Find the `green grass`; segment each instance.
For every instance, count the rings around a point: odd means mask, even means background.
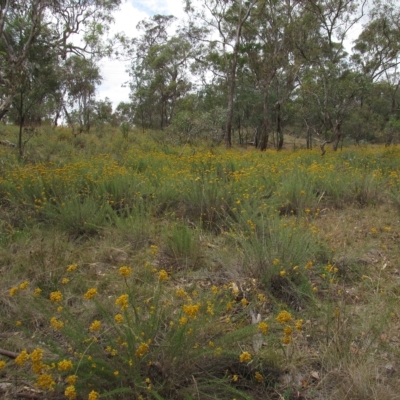
[[[400,149],[396,147],[346,148],[336,153],[304,150],[260,153],[252,149],[225,149],[204,144],[177,147],[160,133],[111,132],[73,137],[64,129],[45,129],[28,143],[23,160],[11,148],[0,148],[0,250],[1,266],[0,316],[1,344],[0,359],[1,396],[12,399],[15,394],[50,398],[181,399],[397,399],[400,386],[395,372],[398,358],[397,333],[399,328],[397,266],[400,261],[398,238]],[[17,133],[9,126],[9,140]]]

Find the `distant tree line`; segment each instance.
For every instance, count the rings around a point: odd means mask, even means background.
[[[138,24],[139,37],[131,39],[121,34],[109,41],[104,38],[120,0],[2,0],[0,6],[0,117],[20,126],[20,141],[24,126],[49,121],[56,126],[62,119],[70,126],[74,135],[107,125],[128,127],[134,125],[153,130],[164,130],[165,134],[182,141],[201,138],[222,142],[228,147],[235,143],[250,143],[263,150],[269,147],[281,149],[284,143],[284,133],[290,133],[305,139],[306,146],[310,148],[318,141],[322,146],[331,143],[335,151],[345,138],[357,143],[379,141],[391,144],[400,138],[400,5],[394,0],[233,0],[207,0],[197,3],[186,0],[186,20],[178,21],[174,16],[156,15]],[[102,80],[99,70],[99,60],[105,56],[112,56],[117,46],[120,55],[129,60],[130,101],[122,103],[113,111],[110,100],[96,100],[95,90]],[[354,38],[355,26],[360,33]]]

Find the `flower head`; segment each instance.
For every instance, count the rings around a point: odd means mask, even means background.
[[[28,288],[29,284],[29,282],[27,281],[22,282],[19,286],[19,289],[22,290],[24,290]]]
[[[18,291],[18,287],[12,287],[9,292],[9,294],[11,297],[15,295]]]
[[[262,334],[266,335],[268,331],[268,324],[264,322],[260,322],[258,325],[258,329]]]
[[[71,272],[76,270],[77,268],[77,264],[72,264],[67,267],[67,272]]]
[[[60,302],[62,300],[63,296],[61,292],[59,291],[54,291],[56,292],[51,292],[50,295],[50,300],[53,302]]]
[[[84,298],[89,300],[94,298],[94,296],[98,293],[96,288],[91,288],[84,294]]]
[[[128,302],[129,296],[128,294],[123,294],[116,299],[115,304],[120,306],[121,308],[121,310],[125,310],[128,306]]]
[[[65,360],[65,359],[59,362],[58,361],[57,367],[59,371],[66,371],[70,370],[73,366],[72,362],[69,360]]]
[[[36,387],[37,386],[42,389],[47,390],[53,391],[54,390],[53,387],[55,385],[55,381],[53,379],[52,375],[48,374],[40,374],[38,378],[36,383]]]
[[[123,318],[122,314],[118,313],[120,314],[116,314],[114,318],[114,320],[118,323],[122,323],[124,320],[124,316]]]
[[[252,357],[250,353],[246,351],[244,352],[242,352],[242,353],[239,357],[241,363],[247,362],[251,361]]]
[[[280,314],[276,317],[276,321],[282,324],[283,324],[292,320],[292,317],[290,313],[285,310],[284,310],[279,313]]]
[[[88,400],[98,400],[99,396],[99,393],[93,390],[89,393],[88,398]]]
[[[169,278],[169,276],[167,272],[163,269],[159,271],[158,278],[160,281],[163,280],[168,280]]]
[[[127,277],[132,273],[132,268],[131,268],[127,266],[123,266],[119,268],[119,274],[124,277],[126,278]]]
[[[89,328],[89,330],[93,332],[95,331],[99,331],[101,327],[101,321],[97,320],[93,321]]]
[[[64,394],[68,399],[72,400],[76,399],[76,390],[74,385],[69,385],[65,390]]]
[[[197,315],[200,308],[200,303],[195,304],[183,305],[183,312],[189,317],[195,319]]]
[[[75,384],[78,377],[76,376],[78,375],[70,375],[66,378],[66,382],[71,385],[74,385]]]
[[[255,374],[255,378],[258,383],[262,383],[263,379],[262,373],[261,375],[258,371]]]
[[[135,356],[138,357],[142,357],[146,354],[149,349],[149,347],[148,343],[142,342],[137,349],[135,353]]]
[[[55,329],[60,330],[64,327],[64,323],[56,318],[57,317],[52,317],[50,320],[50,325]]]
[[[20,366],[23,366],[28,359],[29,359],[29,355],[26,350],[24,350],[15,358],[15,362]]]

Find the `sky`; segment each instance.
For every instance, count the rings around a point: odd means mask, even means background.
[[[183,1],[179,0],[125,0],[118,11],[114,13],[115,23],[111,26],[110,35],[120,32],[124,32],[127,37],[135,37],[138,35],[136,27],[139,22],[153,15],[158,14],[173,15],[180,19],[184,16],[183,5]],[[129,102],[129,87],[121,87],[130,79],[126,71],[128,63],[123,61],[103,59],[101,63],[101,74],[103,78],[103,82],[97,89],[97,99],[104,99],[107,97],[111,100],[114,109],[121,101]]]

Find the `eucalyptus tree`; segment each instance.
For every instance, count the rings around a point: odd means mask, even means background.
[[[101,84],[101,77],[98,65],[93,60],[76,55],[72,55],[66,60],[63,73],[64,94],[61,104],[68,123],[71,127],[74,134],[84,132],[89,132],[92,124],[93,115],[95,103],[95,95],[96,85]],[[76,126],[78,130],[76,133]]]
[[[400,108],[398,100],[398,95],[400,87],[400,73],[399,69],[400,61],[400,5],[396,2],[392,0],[376,1],[370,12],[370,19],[355,42],[353,57],[352,57],[356,67],[362,73],[369,84],[379,81],[385,81],[387,90],[390,97],[390,103],[389,112],[386,118],[388,124],[388,130],[392,130],[391,127],[394,121],[400,118]],[[363,94],[360,107],[364,107],[364,99],[368,96],[368,92]]]
[[[304,73],[301,79],[301,87],[298,94],[303,97],[303,106],[314,111],[317,117],[312,119],[318,121],[318,125],[314,127],[314,131],[323,133],[325,141],[333,143],[333,149],[337,150],[340,141],[343,137],[342,126],[345,119],[355,105],[355,101],[362,86],[362,76],[352,71],[344,45],[350,30],[363,17],[366,0],[357,1],[349,0],[306,0],[303,16],[305,26],[309,25],[315,27],[310,31],[305,31],[296,41],[296,46],[304,61]]]
[[[240,46],[244,27],[250,15],[258,0],[235,0],[231,2],[224,0],[204,0],[196,9],[193,5],[192,1],[187,0],[185,10],[189,17],[188,32],[189,36],[200,44],[200,48],[203,53],[203,58],[198,58],[198,61],[210,71],[224,79],[228,89],[227,98],[227,112],[225,132],[225,144],[227,148],[231,147],[232,141],[232,125],[234,109],[234,101],[236,85],[236,77]]]
[[[177,31],[172,35],[168,34],[176,17],[157,15],[138,24],[138,30],[142,32],[141,36],[133,41],[132,52],[133,56],[129,72],[131,79],[130,85],[131,91],[131,97],[136,110],[135,121],[144,127],[158,128],[162,129],[170,124],[173,117],[179,99],[189,92],[191,85],[187,74],[187,70],[191,56],[191,44],[181,32]]]
[[[262,95],[262,111],[263,121],[257,140],[259,148],[263,151],[267,148],[271,126],[271,115],[273,110],[276,115],[276,125],[277,139],[276,146],[279,150],[283,146],[282,115],[282,105],[291,95],[295,87],[301,64],[295,48],[292,36],[304,3],[297,0],[278,1],[274,0],[261,0],[257,4],[249,25],[244,34],[244,40],[243,51],[247,54],[248,64],[257,86]],[[271,92],[272,86],[274,90]]]
[[[51,31],[51,35],[46,35],[46,46],[51,49],[64,61],[69,53],[77,54],[82,56],[86,54],[100,54],[106,50],[101,38],[112,19],[111,12],[119,6],[122,0],[2,0],[0,4],[0,117],[4,115],[17,91],[20,84],[20,80],[28,67],[27,62],[29,50],[40,37],[45,30]],[[79,34],[80,42],[76,39]]]
[[[23,149],[24,145],[22,135],[24,124],[37,125],[41,123],[42,119],[47,117],[53,113],[53,105],[52,98],[60,89],[60,84],[58,58],[53,48],[49,47],[46,40],[46,35],[52,34],[47,30],[43,30],[28,50],[24,67],[20,72],[19,80],[15,82],[16,92],[13,97],[9,108],[8,119],[19,125],[19,136],[18,145],[20,156],[23,156]],[[18,35],[23,36],[25,32],[22,28]],[[32,136],[28,136],[27,141]]]

